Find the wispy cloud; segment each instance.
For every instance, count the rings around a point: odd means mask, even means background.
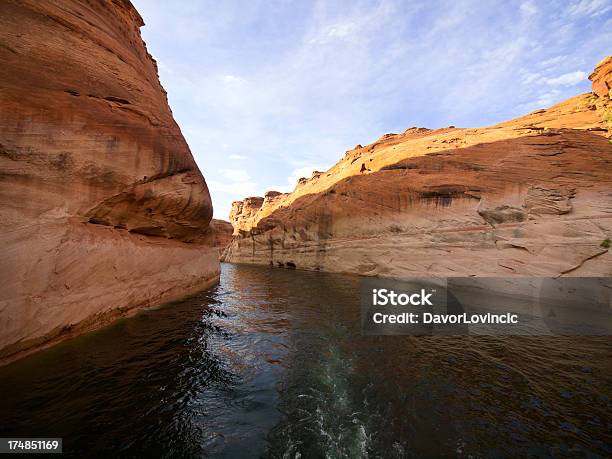
[[[242,169],[222,169],[218,171],[223,179],[224,178],[230,181],[237,182],[247,182],[251,180],[251,178],[249,174],[246,170]]]
[[[226,200],[218,202],[213,202],[215,214],[218,218],[227,218],[229,214],[229,206],[231,201],[244,199],[244,197],[257,195],[260,189],[260,185],[255,181],[251,177],[247,171],[242,169],[220,169],[215,177],[206,181],[213,196],[218,194],[226,196]]]
[[[241,84],[245,82],[245,79],[238,76],[232,75],[224,75],[222,78],[223,82],[227,84]]]
[[[612,37],[611,1],[589,0],[538,2],[534,0],[486,3],[476,0],[359,0],[343,2],[285,0],[271,5],[265,1],[239,2],[134,0],[147,25],[141,30],[151,52],[160,63],[160,76],[175,116],[210,187],[217,216],[226,217],[231,201],[249,195],[259,195],[281,183],[280,191],[292,190],[299,176],[309,177],[313,169],[326,169],[340,158],[345,150],[358,143],[367,144],[386,132],[399,132],[412,125],[432,127],[489,125],[521,114],[530,108],[540,108],[590,88],[585,73],[608,52]]]
[[[581,1],[571,4],[567,10],[568,15],[573,16],[598,16],[607,14],[612,8],[612,3],[608,0],[581,0]]]
[[[539,63],[539,67],[547,69],[553,68],[557,66],[562,63],[563,63],[563,61],[568,59],[568,56],[556,56],[551,58],[550,58],[543,61]]]
[[[570,87],[584,82],[587,80],[588,74],[583,71],[575,71],[556,76],[545,76],[539,73],[534,73],[526,71],[523,75],[521,80],[524,85],[545,85],[555,87]]]
[[[527,16],[531,16],[535,15],[539,11],[537,7],[533,1],[527,0],[529,1],[524,1],[520,6],[520,10],[523,14]]]
[[[546,83],[550,86],[573,86],[583,81],[587,78],[588,74],[582,71],[575,71],[573,72],[566,73],[557,77],[544,79]]]
[[[307,43],[314,45],[324,45],[336,39],[343,39],[357,32],[358,30],[358,24],[355,22],[347,21],[329,25],[324,29],[319,31],[312,37],[308,39]]]

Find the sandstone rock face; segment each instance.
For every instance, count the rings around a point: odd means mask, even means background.
[[[0,262],[0,359],[6,361],[65,338],[99,326],[140,307],[157,305],[215,283],[219,274],[218,253],[211,245],[208,226],[213,212],[207,186],[172,115],[153,60],[140,37],[141,17],[128,0],[7,0],[0,3],[0,183],[2,256]]]
[[[210,223],[210,229],[212,233],[212,244],[218,251],[220,256],[231,242],[232,239],[233,229],[232,225],[227,221],[216,219],[212,219]]]
[[[592,82],[593,92],[599,97],[611,99],[612,97],[612,56],[608,56],[597,65],[593,73],[588,77]]]
[[[514,120],[485,128],[461,129],[452,127],[434,130],[413,127],[400,134],[387,134],[373,144],[363,147],[359,145],[329,170],[299,184],[293,192],[265,205],[261,199],[234,203],[231,216],[235,236],[225,255],[227,261],[391,277],[434,276],[612,276],[612,257],[605,242],[612,237],[612,146],[607,115],[610,109],[610,99],[596,94],[583,94],[544,110],[540,110]]]
[[[263,204],[265,198],[257,197],[249,197],[241,201],[236,201],[232,203],[232,207],[230,211],[230,222],[234,229],[234,233],[237,234],[241,231],[248,231],[253,220]]]

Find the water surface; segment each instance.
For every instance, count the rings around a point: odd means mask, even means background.
[[[0,369],[0,437],[64,437],[64,451],[75,457],[130,457],[146,455],[156,457],[442,457],[565,456],[604,457],[611,455],[612,344],[609,337],[364,337],[359,330],[359,277],[223,264],[220,286],[158,309],[146,311],[104,329],[70,341]]]

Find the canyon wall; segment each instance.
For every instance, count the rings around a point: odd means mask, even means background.
[[[217,283],[219,274],[218,255],[209,226],[213,210],[207,186],[171,113],[165,93],[158,80],[157,67],[140,36],[141,17],[128,0],[6,0],[0,3],[0,136],[0,215],[2,256],[0,262],[0,361],[6,362],[66,338],[103,325],[142,307],[155,306]]]
[[[227,221],[216,219],[212,219],[210,223],[210,228],[212,232],[212,243],[214,247],[218,250],[220,256],[222,254],[232,241],[233,229],[232,225]]]
[[[327,172],[313,172],[312,177],[300,179],[295,190],[287,194],[268,192],[265,197],[252,197],[233,203],[230,220],[234,228],[234,238],[224,257],[225,261],[389,277],[436,276],[612,276],[612,257],[609,249],[612,236],[612,106],[610,102],[611,58],[601,62],[591,76],[594,92],[577,96],[547,109],[541,109],[522,117],[490,127],[461,129],[453,127],[439,129],[411,128],[400,134],[386,134],[371,145],[355,147]]]

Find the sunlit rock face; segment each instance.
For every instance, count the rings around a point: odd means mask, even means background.
[[[215,283],[219,272],[217,251],[211,248],[209,225],[213,210],[207,186],[173,117],[157,75],[157,67],[140,36],[141,17],[128,0],[97,0],[15,1],[0,1],[0,182],[2,255],[0,262],[0,359],[5,361],[111,321],[140,307],[153,306]]]
[[[234,203],[230,219],[234,227],[234,239],[225,254],[226,261],[390,277],[427,276],[608,276],[612,274],[612,259],[606,241],[612,237],[612,144],[610,140],[611,104],[608,95],[611,58],[606,58],[592,76],[594,92],[577,96],[547,109],[542,109],[513,120],[485,128],[444,128],[435,130],[413,127],[400,134],[386,134],[371,145],[358,145],[327,172],[315,172],[310,179],[301,179],[292,193],[274,196],[270,199],[252,198]]]
[[[612,56],[608,56],[598,64],[593,72],[588,78],[592,81],[593,93],[599,97],[603,98],[612,99]]]

